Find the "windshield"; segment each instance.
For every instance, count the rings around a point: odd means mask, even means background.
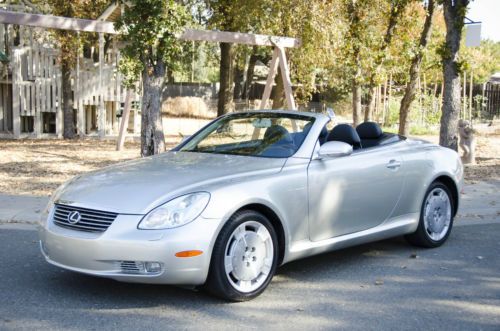
[[[314,117],[300,115],[269,113],[241,113],[220,118],[198,133],[178,149],[179,151],[253,156],[277,158],[284,158],[292,156],[299,149],[314,121]]]

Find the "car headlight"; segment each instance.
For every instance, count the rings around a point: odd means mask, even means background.
[[[67,186],[71,181],[71,180],[66,182],[61,185],[54,191],[49,200],[45,208],[41,212],[39,221],[41,226],[44,226],[47,220],[48,216],[53,208],[54,208],[55,202],[58,199],[62,192]]]
[[[157,229],[165,229],[178,227],[193,221],[201,214],[208,204],[210,198],[210,194],[206,192],[199,192],[181,196],[170,201],[154,209],[145,216],[141,221],[138,226],[139,229],[144,229],[148,230]]]

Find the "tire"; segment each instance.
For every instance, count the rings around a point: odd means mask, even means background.
[[[271,223],[264,215],[252,210],[244,210],[233,215],[224,226],[218,236],[213,249],[209,273],[205,287],[210,293],[223,299],[236,302],[250,300],[261,294],[269,284],[277,268],[278,256],[278,243],[276,233]]]
[[[426,193],[422,203],[418,228],[414,233],[404,236],[410,243],[416,246],[428,248],[433,248],[441,246],[447,239],[450,235],[453,224],[454,204],[451,193],[448,187],[439,181],[431,183]]]

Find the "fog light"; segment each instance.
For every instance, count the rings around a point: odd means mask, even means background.
[[[147,273],[157,273],[161,272],[162,267],[160,262],[146,262],[145,264],[145,268]]]

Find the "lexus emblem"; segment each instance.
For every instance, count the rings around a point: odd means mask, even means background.
[[[70,224],[74,224],[78,223],[81,219],[81,216],[79,212],[77,211],[73,211],[69,213],[67,219]]]

